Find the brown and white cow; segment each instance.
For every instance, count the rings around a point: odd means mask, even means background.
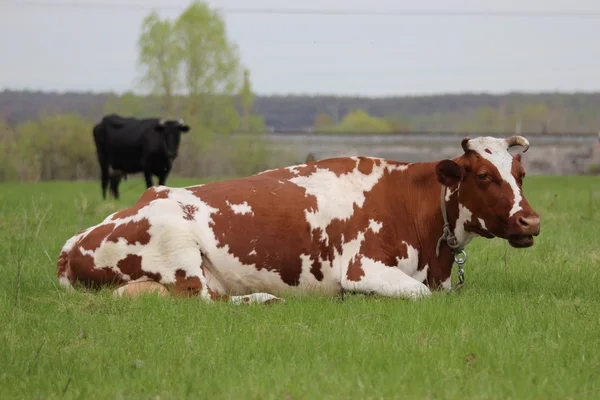
[[[524,173],[520,155],[513,156],[507,151],[513,145],[530,146],[526,138],[516,136],[506,139],[484,137],[462,140],[463,154],[455,159],[436,162],[406,163],[366,157],[333,158],[265,172],[247,177],[182,188],[154,187],[148,188],[133,206],[110,215],[101,223],[87,229],[68,240],[62,249],[58,262],[59,283],[69,288],[77,281],[87,286],[120,285],[114,295],[132,295],[151,290],[188,296],[196,295],[205,300],[226,300],[235,303],[267,302],[281,300],[274,296],[288,290],[338,293],[342,290],[375,293],[384,296],[414,298],[430,294],[432,289],[450,289],[454,250],[443,240],[438,255],[436,250],[444,225],[442,209],[446,211],[449,230],[457,242],[454,247],[463,248],[476,236],[507,239],[513,247],[529,247],[540,230],[539,217],[529,205],[521,190]]]

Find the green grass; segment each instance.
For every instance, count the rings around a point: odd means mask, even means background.
[[[218,399],[346,399],[350,398],[423,399],[567,399],[600,398],[600,180],[596,177],[529,177],[526,182],[526,196],[542,216],[542,232],[533,248],[522,250],[510,248],[501,240],[476,239],[467,249],[466,286],[456,294],[438,294],[418,302],[354,295],[340,299],[288,297],[285,304],[270,306],[208,305],[194,299],[148,297],[114,300],[109,292],[68,294],[57,287],[55,272],[59,249],[72,234],[103,219],[110,212],[133,203],[144,188],[140,177],[132,177],[123,186],[123,198],[118,202],[100,200],[99,183],[0,184],[0,399],[118,399]],[[173,179],[168,184],[178,187],[193,182]]]

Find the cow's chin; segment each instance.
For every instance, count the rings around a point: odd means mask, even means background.
[[[532,235],[510,235],[507,240],[512,247],[517,248],[525,248],[533,246],[534,242],[534,239]]]

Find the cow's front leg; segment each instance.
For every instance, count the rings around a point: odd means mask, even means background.
[[[152,173],[148,171],[144,171],[144,175],[147,188],[149,188],[154,185],[153,184]]]
[[[162,186],[164,186],[166,183],[166,174],[162,174],[159,176],[159,180],[158,184]]]
[[[417,299],[432,294],[427,286],[405,274],[402,270],[395,266],[388,266],[380,262],[364,257],[358,256],[358,258],[351,262],[346,274],[342,277],[342,287],[346,290],[364,293],[374,293],[388,297]]]

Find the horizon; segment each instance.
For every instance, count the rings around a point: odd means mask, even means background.
[[[320,93],[263,93],[253,92],[254,97],[323,97],[346,98],[382,99],[405,98],[449,97],[456,96],[486,96],[499,97],[516,95],[517,96],[528,96],[561,95],[569,96],[580,95],[600,95],[600,88],[588,91],[581,90],[575,91],[520,91],[498,92],[470,92],[466,91],[462,92],[453,92],[425,93],[390,95],[368,95],[362,94],[354,95],[350,94]],[[153,94],[136,92],[131,90],[120,93],[108,91],[78,90],[55,90],[51,89],[47,90],[37,89],[1,87],[0,94],[4,92],[19,92],[30,93],[53,94],[63,95],[67,94],[86,95],[116,95],[120,97],[127,93],[131,93],[136,96],[141,97],[149,97]],[[174,97],[185,97],[185,94],[178,94]]]

